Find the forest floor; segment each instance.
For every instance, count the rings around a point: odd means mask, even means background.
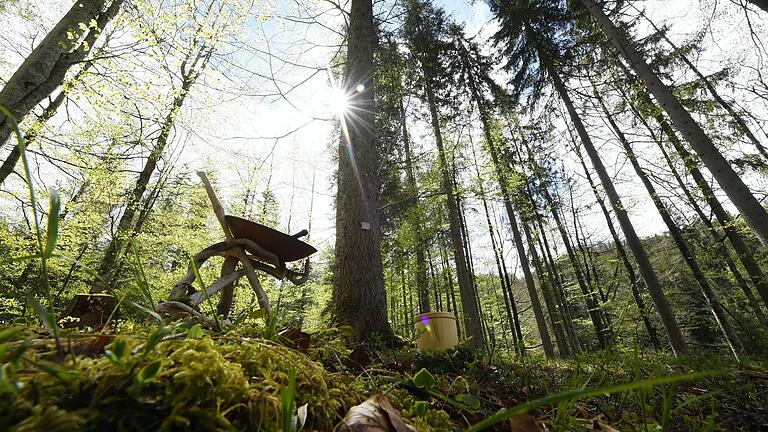
[[[336,428],[350,410],[376,394],[384,395],[390,406],[380,397],[353,411],[346,421],[371,416],[384,427],[346,430],[397,431],[398,417],[419,431],[463,430],[485,419],[507,417],[503,409],[527,404],[528,412],[502,420],[485,430],[523,431],[551,430],[555,431],[768,430],[768,361],[744,360],[740,363],[715,357],[677,358],[637,350],[583,355],[573,359],[549,361],[531,355],[517,358],[498,352],[486,356],[463,347],[441,354],[421,353],[410,346],[396,349],[354,347],[342,329],[311,335],[293,330],[265,337],[263,329],[246,328],[216,336],[191,323],[156,327],[138,326],[122,323],[119,334],[61,333],[59,349],[46,330],[26,327],[6,328],[0,334],[0,430],[30,431],[113,430],[306,430],[329,431]],[[634,384],[591,397],[583,390],[629,383]],[[669,383],[671,377],[704,371],[705,375]]]

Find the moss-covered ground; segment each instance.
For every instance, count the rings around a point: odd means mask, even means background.
[[[312,335],[309,347],[285,338],[261,339],[258,329],[244,329],[216,336],[197,327],[183,324],[169,327],[134,327],[122,329],[118,336],[80,333],[62,334],[60,348],[44,330],[9,328],[0,332],[0,430],[26,431],[119,430],[285,430],[285,406],[307,410],[302,431],[332,431],[349,409],[377,393],[384,393],[406,421],[420,431],[462,430],[502,409],[568,390],[600,387],[698,371],[715,371],[709,377],[576,400],[564,400],[532,410],[527,417],[503,421],[490,430],[532,430],[533,419],[541,430],[587,431],[592,430],[650,431],[665,430],[768,430],[768,375],[765,361],[751,360],[740,363],[703,356],[681,359],[639,350],[588,355],[568,360],[546,361],[533,355],[518,358],[505,353],[481,354],[462,347],[443,354],[420,353],[408,346],[395,349],[370,346],[357,349],[341,329]],[[295,371],[292,406],[285,403],[290,377]],[[424,383],[425,369],[434,382]]]

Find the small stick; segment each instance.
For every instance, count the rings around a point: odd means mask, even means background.
[[[265,311],[267,317],[271,311],[270,303],[266,294],[263,290],[257,275],[252,265],[243,248],[239,248],[235,255],[242,264],[247,278],[250,284],[258,296],[260,305]],[[215,193],[205,173],[199,170],[197,173],[204,185],[215,214],[227,239],[233,239],[231,230],[226,220],[224,210]]]

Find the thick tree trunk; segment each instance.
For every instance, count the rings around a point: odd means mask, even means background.
[[[63,87],[52,101],[46,106],[43,112],[27,130],[25,134],[25,142],[27,149],[38,138],[40,132],[44,126],[55,114],[68,97],[72,87],[80,82],[93,65],[94,60],[87,60],[71,80],[67,80],[68,85]],[[83,48],[79,50],[77,57],[73,57],[73,62],[83,60],[97,41],[103,29],[117,14],[123,2],[122,0],[117,0],[112,2],[106,11],[100,14],[96,20],[96,28],[90,31],[82,43]],[[18,146],[14,147],[0,168],[0,184],[2,184],[13,171],[21,156]],[[0,141],[1,148],[4,141]],[[63,77],[60,83],[64,83]]]
[[[669,212],[648,176],[643,170],[628,140],[616,123],[612,115],[605,105],[603,100],[595,87],[594,95],[611,127],[622,145],[635,172],[642,182],[669,231],[670,235],[673,239],[699,286],[702,294],[706,300],[709,308],[720,328],[734,356],[738,361],[738,353],[744,349],[735,330],[728,319],[725,310],[721,304],[718,297],[696,259],[690,246],[679,227],[673,220]]]
[[[114,0],[110,3],[106,0],[81,0],[74,3],[68,12],[33,50],[6,83],[0,92],[0,104],[10,111],[19,123],[29,114],[33,108],[62,84],[67,72],[72,65],[80,62],[87,56],[101,31],[117,13],[123,2],[122,0]],[[3,116],[0,120],[0,148],[8,140],[13,131],[11,121]],[[81,25],[87,26],[87,30],[82,30]],[[96,22],[96,26],[91,26],[92,22]],[[71,35],[77,35],[72,40]]]
[[[480,313],[476,303],[472,278],[467,265],[467,261],[461,229],[462,225],[456,198],[450,166],[444,146],[439,117],[435,97],[433,92],[431,78],[427,75],[425,84],[429,109],[431,117],[431,123],[438,151],[440,168],[442,179],[441,183],[442,189],[446,196],[450,229],[451,246],[453,250],[463,313],[463,319],[468,337],[472,346],[479,348],[483,348],[483,334]]]
[[[387,317],[387,306],[383,275],[380,238],[381,233],[378,190],[378,151],[376,143],[374,89],[374,51],[376,40],[371,0],[352,0],[349,19],[347,59],[344,86],[353,116],[346,116],[341,123],[347,129],[340,139],[338,153],[339,165],[338,169],[336,205],[336,233],[334,274],[335,280],[332,298],[333,311],[336,322],[352,326],[360,340],[365,340],[377,333],[387,340],[393,336]]]
[[[759,140],[749,127],[744,119],[732,106],[732,105],[723,98],[709,79],[697,68],[695,64],[684,55],[679,56],[683,61],[694,73],[705,86],[714,99],[724,108],[736,123],[740,132],[746,136],[764,158],[768,161],[768,150]],[[673,49],[678,50],[678,48],[663,32],[662,34],[664,39]],[[646,19],[653,27],[657,31],[661,30],[647,16]],[[768,5],[768,0],[760,0],[764,5]]]
[[[605,219],[619,256],[627,272],[630,283],[632,293],[639,310],[640,314],[649,337],[649,341],[653,348],[657,349],[661,348],[655,327],[652,325],[649,314],[650,313],[646,306],[638,285],[639,280],[630,261],[627,253],[615,229],[609,212],[602,196],[599,192],[585,163],[580,150],[576,147],[576,152],[591,188]]]
[[[431,312],[425,253],[425,244],[422,232],[422,223],[419,205],[418,188],[414,171],[410,141],[406,121],[406,112],[401,98],[399,102],[400,116],[403,138],[404,151],[405,155],[406,179],[408,185],[409,193],[412,197],[410,204],[410,211],[412,214],[412,222],[416,238],[416,284],[419,297],[419,308],[421,313]]]
[[[556,91],[566,106],[569,115],[578,133],[613,208],[626,239],[627,243],[635,258],[641,274],[650,293],[670,341],[671,346],[675,355],[685,353],[687,348],[684,338],[673,312],[644,248],[615,189],[613,182],[606,169],[588,133],[571,100],[567,90],[560,77],[552,67],[547,67]]]
[[[622,31],[609,18],[594,0],[580,0],[605,34],[618,53],[626,59],[630,66],[667,113],[674,124],[682,133],[706,166],[712,173],[723,190],[738,209],[759,240],[768,248],[768,213],[733,169],[701,127],[673,94],[672,90],[665,84],[651,68],[640,53]]]

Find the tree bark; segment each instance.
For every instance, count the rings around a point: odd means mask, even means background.
[[[522,220],[523,231],[528,241],[532,261],[536,270],[544,301],[556,339],[556,343],[561,358],[569,358],[571,354],[563,323],[563,319],[555,303],[552,291],[554,284],[549,284],[544,278],[544,271],[539,258],[535,245],[535,240],[527,223]]]
[[[427,279],[427,269],[425,255],[425,244],[422,231],[422,223],[419,205],[418,188],[414,171],[410,141],[406,121],[406,114],[402,99],[400,97],[399,106],[405,158],[406,176],[409,192],[412,198],[410,204],[411,218],[416,239],[416,283],[419,300],[419,307],[420,313],[431,312],[430,304],[429,291]]]
[[[728,319],[725,311],[718,297],[696,259],[692,249],[678,226],[673,220],[669,212],[648,176],[643,170],[628,140],[619,127],[604,102],[597,89],[595,87],[594,95],[608,122],[620,141],[635,172],[642,182],[669,231],[669,232],[700,288],[701,293],[706,300],[709,308],[720,328],[734,356],[738,360],[739,352],[743,351],[743,346],[735,330]]]
[[[39,136],[40,132],[47,121],[51,119],[66,100],[71,91],[71,87],[77,84],[85,75],[94,64],[94,60],[89,60],[84,63],[82,67],[69,82],[70,85],[63,87],[57,95],[46,107],[43,112],[27,130],[25,134],[25,142],[27,149]],[[117,14],[123,2],[122,0],[117,0],[112,2],[105,12],[101,13],[96,20],[96,28],[89,32],[82,44],[83,48],[79,50],[78,57],[73,57],[73,64],[77,61],[83,60],[97,41],[102,31],[105,27]],[[15,146],[0,167],[0,184],[2,184],[13,171],[21,156],[18,146]],[[0,148],[4,141],[0,140]],[[64,83],[63,77],[60,83]]]
[[[768,213],[733,169],[701,127],[673,94],[672,90],[665,84],[651,68],[640,53],[622,31],[609,18],[594,0],[580,0],[619,54],[626,59],[630,66],[667,113],[674,124],[683,134],[707,168],[711,171],[720,186],[740,212],[762,244],[768,247]]]
[[[599,347],[604,350],[608,345],[608,335],[603,323],[600,311],[600,303],[587,280],[579,262],[578,258],[570,241],[569,235],[561,218],[556,208],[554,200],[543,180],[538,171],[540,168],[534,160],[528,145],[524,142],[526,149],[529,162],[534,170],[534,174],[542,185],[541,191],[545,198],[566,250],[568,258],[576,276],[578,284],[584,298],[598,341]]]
[[[670,341],[673,352],[676,355],[685,353],[687,349],[684,338],[667,298],[663,291],[647,254],[615,189],[613,182],[606,169],[588,133],[571,100],[567,90],[560,77],[551,66],[546,65],[556,91],[566,106],[569,115],[580,137],[582,143],[595,169],[612,206],[626,239],[627,243],[635,258],[641,274],[650,293]]]
[[[67,72],[71,66],[81,61],[87,56],[101,31],[118,12],[124,0],[114,0],[110,3],[106,0],[81,0],[74,3],[71,8],[22,63],[0,91],[0,104],[10,111],[20,124],[33,108],[62,84]],[[3,116],[0,120],[0,149],[13,133],[12,122]],[[86,30],[81,29],[81,25],[87,26]]]
[[[386,339],[392,338],[392,330],[388,321],[386,295],[384,284],[380,237],[381,233],[379,208],[378,159],[375,125],[374,72],[374,51],[376,40],[371,0],[352,0],[349,18],[347,58],[344,86],[351,112],[356,114],[341,119],[343,131],[339,142],[336,208],[336,231],[334,281],[332,305],[336,323],[350,325],[354,330],[358,339],[365,340],[377,333]]]

